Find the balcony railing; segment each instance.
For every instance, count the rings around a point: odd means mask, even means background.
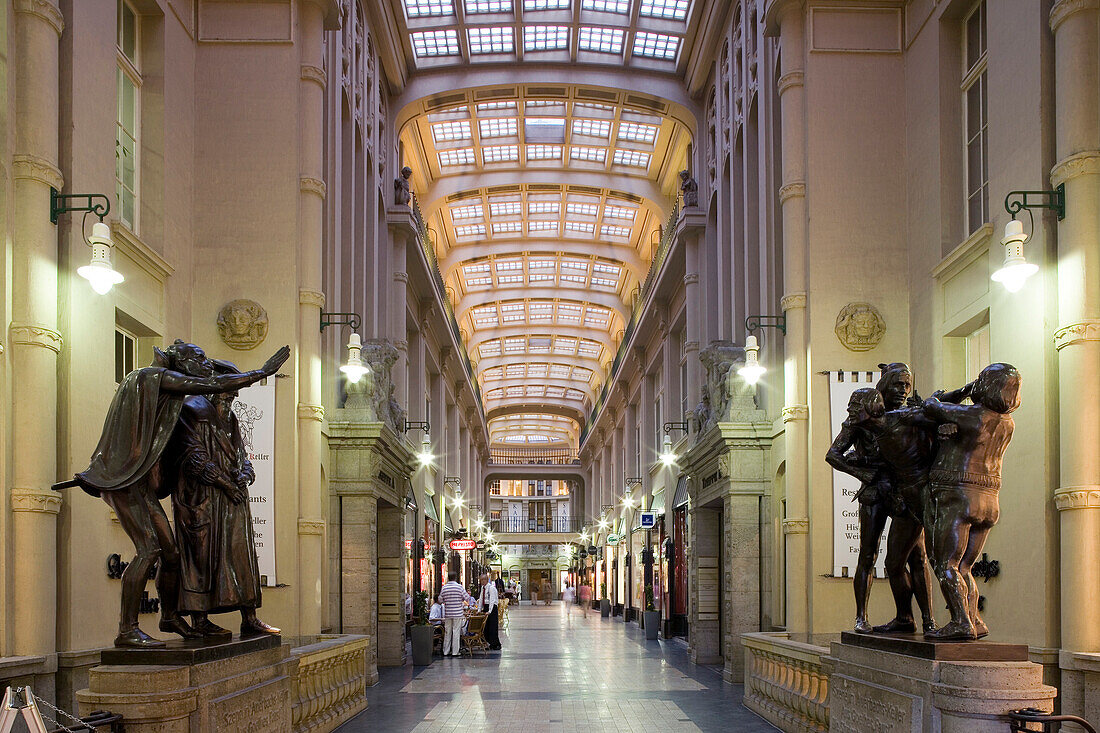
[[[568,465],[579,464],[579,460],[575,451],[566,448],[560,449],[501,448],[491,448],[490,453],[490,463],[502,465]]]
[[[579,518],[564,517],[529,518],[525,517],[509,517],[490,520],[490,530],[495,533],[575,533],[581,531],[583,523]]]

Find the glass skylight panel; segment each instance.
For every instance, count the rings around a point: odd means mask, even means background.
[[[504,353],[522,353],[526,348],[525,341],[521,338],[507,338],[504,343]]]
[[[582,400],[586,397],[584,393],[578,390],[571,389],[565,391],[564,398],[572,400]]]
[[[566,49],[569,47],[569,29],[565,26],[532,25],[524,27],[524,51],[536,51]]]
[[[607,204],[604,208],[604,219],[613,219],[634,220],[636,209],[612,204]]]
[[[549,372],[550,366],[545,364],[532,364],[528,366],[527,372],[527,376],[535,378],[545,378]],[[526,419],[533,419],[533,416]]]
[[[682,21],[686,19],[688,10],[689,0],[641,0],[640,11],[641,16],[675,20]]]
[[[617,278],[621,273],[621,267],[618,265],[598,261],[593,263],[592,268],[594,273],[598,273],[611,275]]]
[[[611,122],[606,120],[573,119],[572,132],[575,135],[583,135],[595,137],[605,138],[609,137]]]
[[[419,31],[411,33],[411,39],[415,56],[421,58],[458,55],[459,51],[457,35],[457,31],[453,29],[445,29],[443,30]]]
[[[562,260],[561,265],[561,270],[569,270],[587,273],[589,268],[589,262],[584,260]]]
[[[505,369],[505,374],[509,377],[521,377],[525,376],[525,364],[509,364]]]
[[[537,272],[528,274],[528,282],[532,284],[539,282],[553,282],[555,278],[554,274],[550,272]]]
[[[588,282],[587,275],[570,274],[562,273],[559,279],[563,282],[568,282],[587,286]]]
[[[605,277],[593,276],[590,280],[591,285],[595,287],[615,288],[617,285],[617,280],[611,279]]]
[[[562,321],[579,323],[581,320],[581,307],[567,304],[560,304],[558,308],[558,320]]]
[[[485,343],[479,346],[479,353],[481,358],[496,356],[499,356],[501,352],[501,344],[499,338]]]
[[[627,227],[616,226],[612,225],[603,225],[601,228],[601,236],[608,237],[620,237],[624,238],[630,236],[631,229]]]
[[[489,276],[479,276],[475,277],[467,277],[465,281],[467,288],[472,287],[476,287],[489,286],[493,284],[492,278]]]
[[[505,389],[505,395],[508,397],[520,397],[524,396],[525,390],[524,386],[513,386]]]
[[[525,114],[565,114],[565,103],[557,100],[525,100]]]
[[[538,353],[549,353],[551,344],[551,337],[545,336],[536,337],[532,336],[529,342],[529,352],[533,354]]]
[[[651,143],[655,141],[658,130],[656,126],[644,125],[628,122],[621,122],[619,126],[618,135],[618,140],[625,140],[634,142]]]
[[[511,27],[502,26],[489,26],[485,27],[473,27],[467,29],[470,54],[509,53],[514,50],[514,41]]]
[[[582,50],[604,53],[618,54],[622,52],[625,34],[625,30],[613,28],[582,26],[579,34],[578,47]]]
[[[570,151],[570,158],[574,160],[603,163],[606,161],[606,149],[598,147],[578,146],[571,146]]]
[[[492,226],[492,230],[494,234],[514,233],[521,232],[522,228],[522,222],[516,221],[510,222],[493,222]]]
[[[481,380],[493,380],[502,379],[502,367],[496,367],[494,368],[485,370],[481,374]]]
[[[518,160],[518,145],[503,145],[501,146],[487,146],[482,148],[483,156],[484,163],[509,162]]]
[[[485,234],[485,226],[482,224],[455,226],[455,234],[459,237],[465,237],[480,236]]]
[[[623,14],[629,12],[630,0],[582,0],[582,9],[603,12],[607,12]]]
[[[565,221],[565,230],[569,232],[573,232],[585,234],[593,234],[595,229],[595,225],[591,223],[571,221]]]
[[[490,203],[490,210],[492,217],[500,216],[517,215],[521,213],[522,207],[522,203],[519,201],[491,202]]]
[[[559,223],[556,221],[528,221],[528,232],[538,232],[557,231]]]
[[[524,0],[523,10],[528,11],[568,9],[570,6],[570,0]]]
[[[549,376],[557,378],[569,378],[570,374],[570,367],[562,364],[553,364],[549,366]]]
[[[575,215],[596,217],[598,211],[598,206],[594,204],[569,202],[567,205],[567,213]]]
[[[558,117],[529,117],[524,120],[524,131],[526,142],[534,144],[544,143],[551,144],[564,142],[565,136],[565,119]]]
[[[514,118],[489,118],[479,120],[479,130],[482,138],[486,138],[508,136],[515,136],[517,133],[517,120]]]
[[[585,314],[585,324],[603,327],[607,326],[609,315],[609,311],[589,306]]]
[[[445,150],[438,153],[440,165],[443,166],[472,165],[475,161],[473,148],[463,148],[461,149]]]
[[[602,350],[602,346],[598,342],[589,340],[582,340],[579,344],[577,351],[579,355],[597,358]]]
[[[611,106],[597,103],[581,102],[573,104],[573,109],[574,115],[593,115],[599,117],[606,116],[610,114],[613,115],[615,108]]]
[[[528,201],[528,215],[545,214],[558,214],[560,210],[560,203],[556,201]]]
[[[648,167],[651,154],[639,151],[615,149],[614,153],[613,162],[617,165],[622,165],[634,167]]]
[[[499,260],[495,262],[496,271],[499,273],[509,271],[514,271],[521,270],[523,265],[522,260],[515,259],[517,260]]]
[[[638,56],[659,59],[670,60],[674,59],[678,50],[680,38],[676,36],[638,31],[635,35],[633,50],[633,55]]]
[[[546,145],[539,144],[535,145],[527,145],[525,149],[526,151],[527,160],[531,161],[536,160],[560,160],[562,156],[562,146],[558,145]]]
[[[512,12],[512,0],[465,0],[465,9],[467,14]]]
[[[481,203],[452,207],[451,210],[452,218],[456,220],[475,218],[481,218],[483,215],[483,208]]]
[[[556,398],[563,398],[565,394],[564,388],[558,387],[546,387],[546,396]]]
[[[434,16],[446,16],[453,15],[453,9],[452,0],[404,0],[407,17],[412,18]]]
[[[578,339],[571,337],[559,337],[554,339],[554,345],[553,349],[555,353],[573,354],[576,350],[578,345]]]
[[[437,123],[432,125],[432,130],[433,138],[436,143],[470,139],[471,135],[469,121],[463,120],[464,121],[445,122]]]

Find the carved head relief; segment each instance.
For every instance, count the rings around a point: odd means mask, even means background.
[[[230,347],[239,350],[250,350],[264,341],[268,331],[269,321],[265,309],[253,300],[238,299],[228,302],[220,311],[217,320],[217,324],[220,337]]]
[[[868,303],[850,303],[841,310],[836,320],[835,331],[837,337],[846,348],[853,351],[867,351],[873,349],[881,342],[886,330],[885,321],[879,311],[872,305]]]

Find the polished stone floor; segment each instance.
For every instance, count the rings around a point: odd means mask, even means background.
[[[617,619],[602,619],[593,611],[585,620],[575,606],[570,616],[559,602],[548,606],[511,608],[507,628],[501,633],[504,650],[482,658],[436,659],[429,667],[381,668],[379,684],[367,690],[369,709],[338,729],[344,733],[375,731],[453,733],[488,730],[497,733],[530,733],[583,731],[729,731],[751,733],[776,730],[741,706],[742,686],[723,683],[718,669],[690,664],[685,646],[677,642],[647,641],[637,626]]]

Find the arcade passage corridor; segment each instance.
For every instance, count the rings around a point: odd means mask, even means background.
[[[481,658],[437,659],[428,667],[407,666],[380,670],[380,683],[367,691],[368,709],[339,729],[343,733],[380,730],[398,732],[475,731],[538,733],[545,731],[734,731],[741,733],[776,730],[741,706],[741,685],[723,684],[719,669],[689,663],[686,647],[675,642],[644,641],[644,633],[632,625],[624,629],[621,619],[600,619],[598,611],[583,619],[577,607],[569,618],[559,602],[549,606],[511,608],[508,629],[502,635],[504,651]]]

